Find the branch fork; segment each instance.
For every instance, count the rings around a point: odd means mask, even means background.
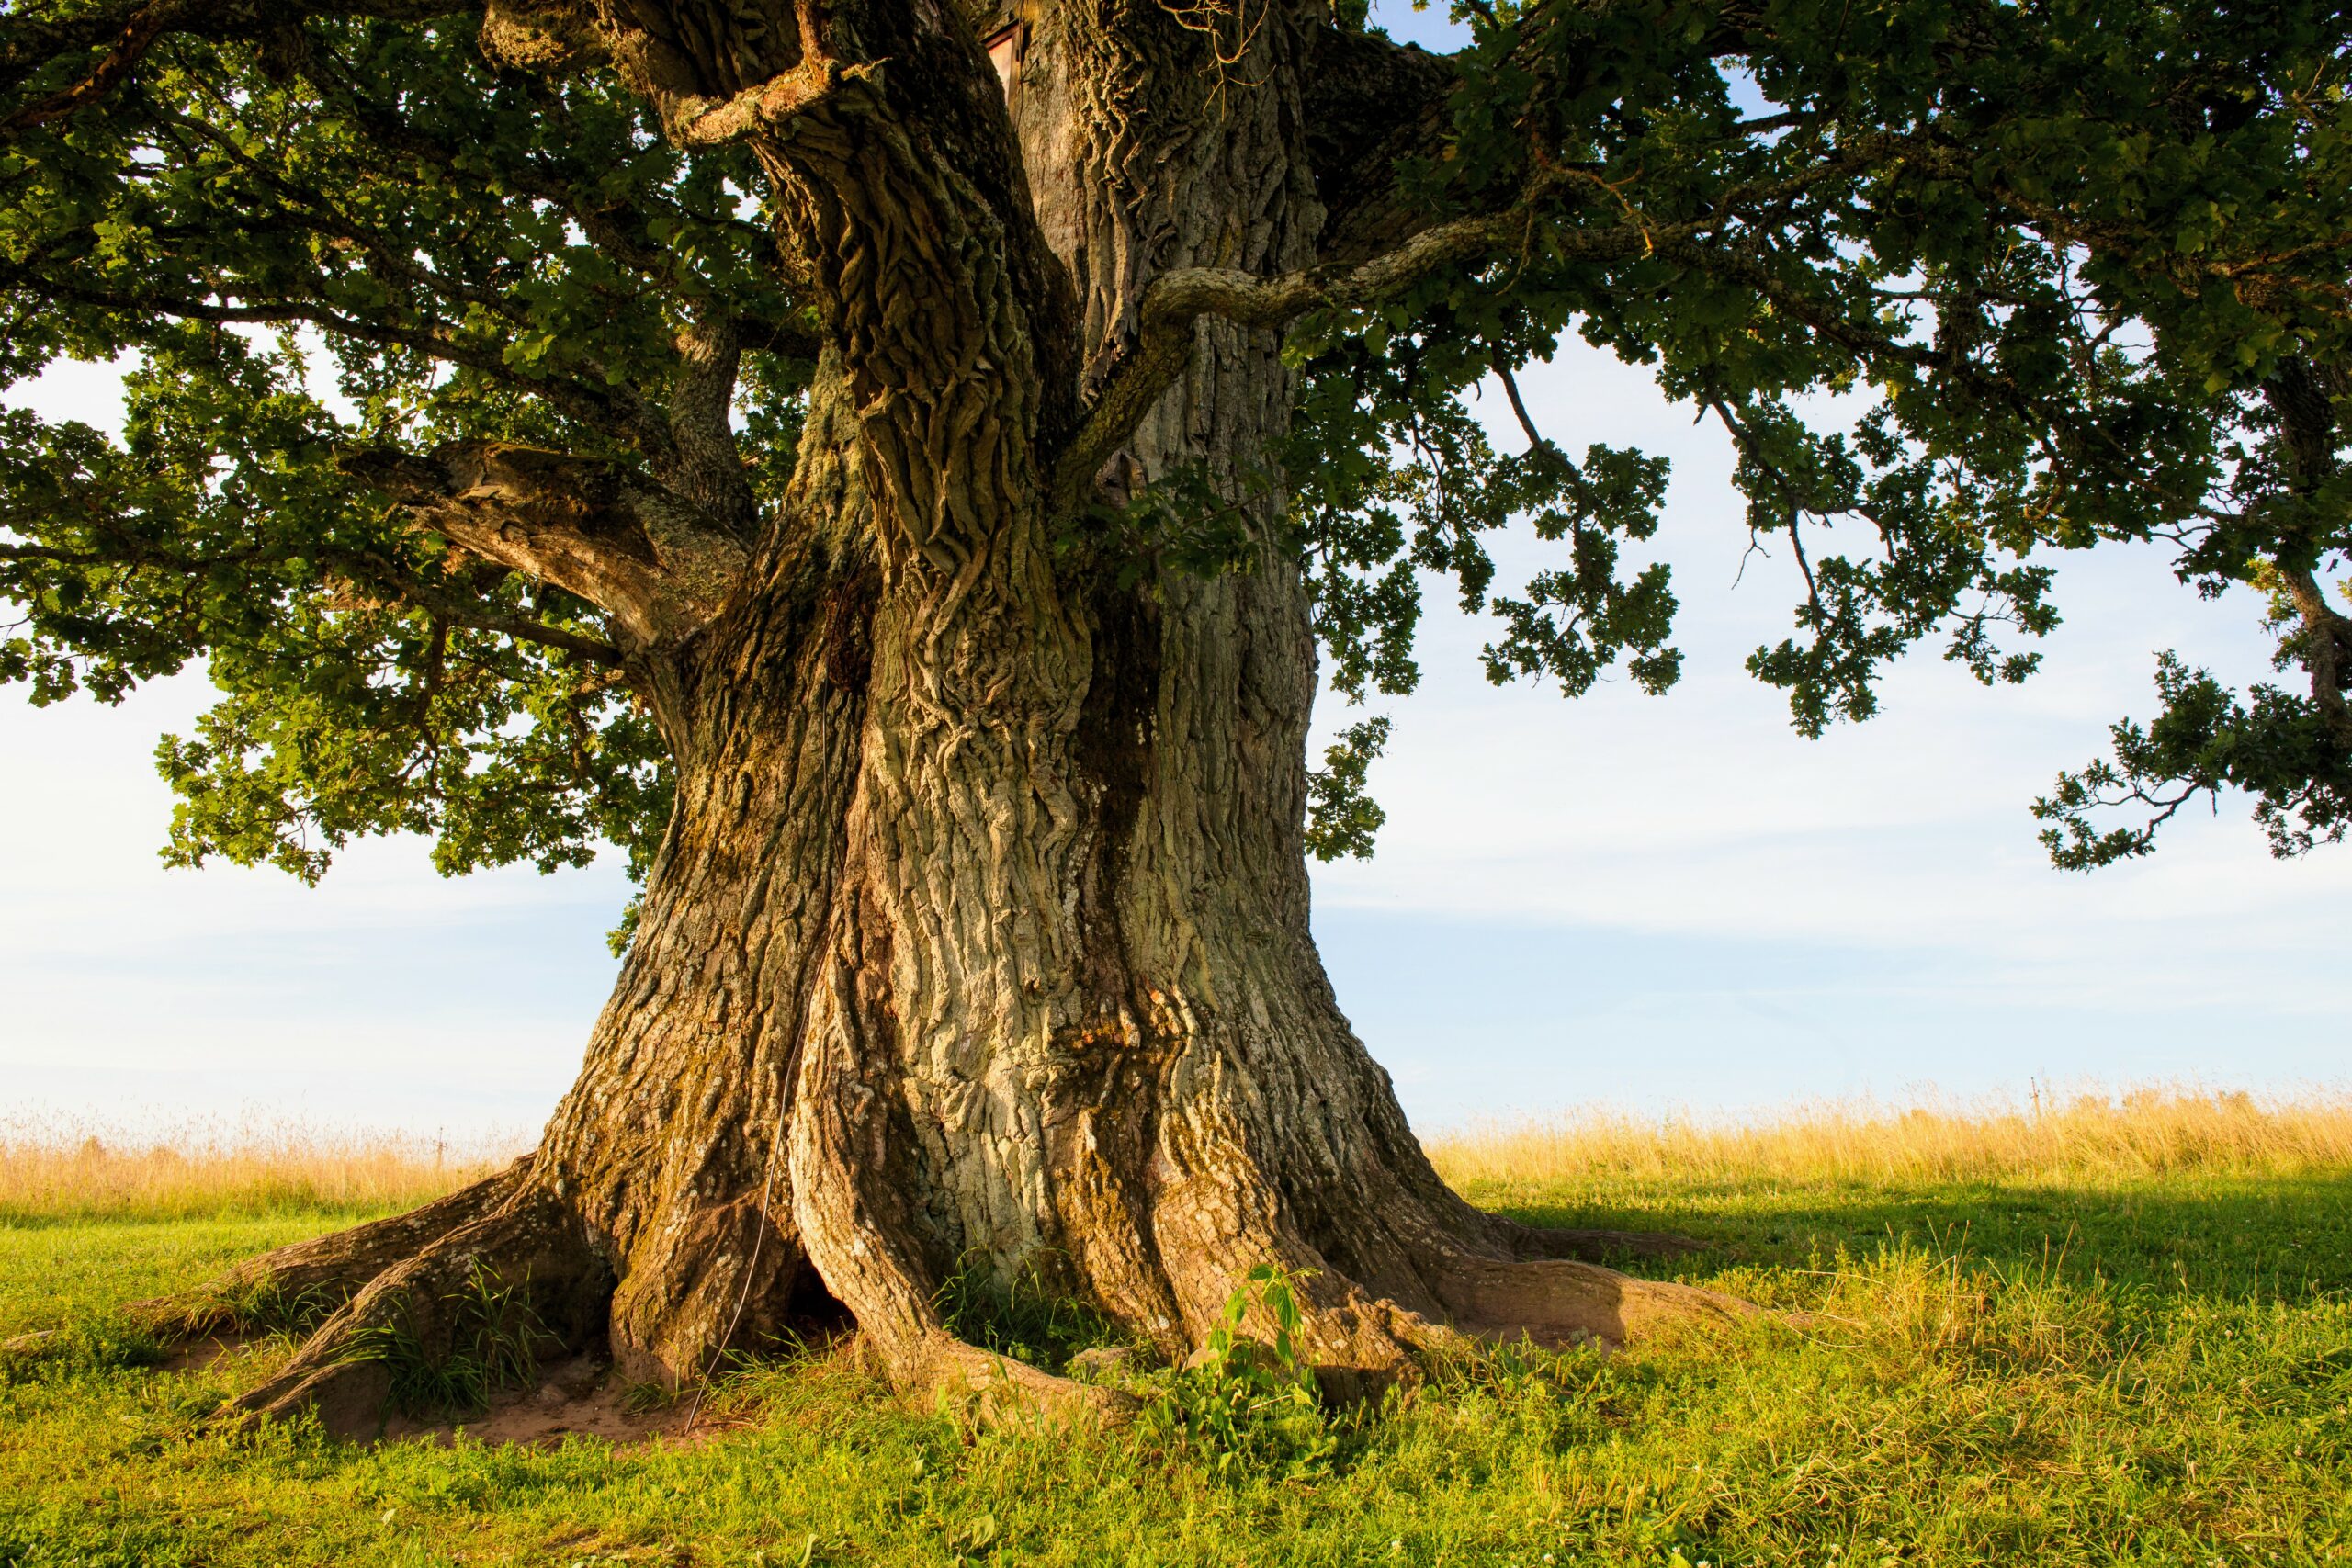
[[[682,148],[707,149],[735,142],[759,132],[775,130],[835,97],[846,86],[879,74],[883,62],[845,64],[831,57],[809,54],[799,66],[727,98],[687,97],[664,104],[664,129],[674,144]]]
[[[418,527],[441,533],[478,557],[548,581],[607,612],[628,649],[643,651],[681,642],[714,616],[737,588],[750,562],[745,544],[684,499],[618,465],[507,444],[469,442],[447,444],[427,457],[381,448],[347,453],[337,460],[343,472],[398,499]]]

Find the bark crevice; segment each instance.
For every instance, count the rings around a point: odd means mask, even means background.
[[[426,1339],[453,1331],[434,1314],[481,1270],[527,1291],[568,1348],[599,1339],[625,1377],[683,1382],[788,1335],[796,1313],[837,1304],[904,1390],[1114,1420],[1120,1400],[956,1341],[937,1303],[958,1270],[1004,1284],[1039,1271],[1172,1359],[1196,1349],[1253,1266],[1277,1265],[1298,1280],[1308,1351],[1336,1393],[1371,1389],[1466,1336],[1605,1341],[1737,1320],[1737,1303],[1600,1268],[1589,1256],[1666,1248],[1669,1239],[1535,1230],[1478,1213],[1441,1182],[1332,995],[1308,932],[1305,744],[1317,683],[1311,603],[1287,550],[1276,473],[1295,385],[1279,350],[1290,317],[1494,242],[1509,215],[1421,237],[1420,248],[1334,271],[1318,263],[1331,170],[1372,157],[1379,73],[1405,71],[1424,110],[1436,78],[1415,61],[1363,55],[1351,148],[1310,146],[1306,89],[1321,14],[1277,6],[1231,62],[1150,3],[1039,8],[1012,107],[960,13],[803,1],[736,35],[732,11],[502,6],[493,14],[512,59],[603,51],[685,137],[740,134],[772,189],[781,242],[822,323],[795,475],[778,515],[748,527],[723,428],[734,346],[698,340],[707,383],[678,433],[692,507],[666,513],[622,474],[509,448],[384,463],[380,475],[459,544],[634,611],[632,663],[676,755],[676,803],[630,950],[577,1079],[531,1161],[459,1201],[253,1267],[332,1270],[351,1299],[247,1409],[356,1408],[380,1387],[345,1354],[355,1333],[408,1312]],[[1204,579],[1065,548],[1086,507],[1183,468],[1233,499],[1259,547],[1256,570]]]

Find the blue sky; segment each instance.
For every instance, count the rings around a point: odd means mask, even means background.
[[[1316,928],[1341,1001],[1423,1129],[1585,1103],[1732,1111],[1826,1095],[2021,1089],[2029,1080],[2186,1078],[2271,1089],[2345,1081],[2352,1056],[2352,968],[2341,957],[2352,850],[2274,862],[2237,806],[2177,819],[2158,857],[2086,878],[2048,869],[2025,806],[2062,769],[2090,758],[2112,718],[2148,709],[2153,649],[2167,647],[2242,680],[2267,673],[2253,603],[2196,601],[2149,551],[2066,561],[2044,671],[2025,687],[1987,692],[1929,652],[1894,673],[1882,717],[1809,743],[1790,731],[1781,697],[1744,675],[1746,651],[1785,632],[1795,585],[1786,558],[1749,559],[1722,439],[1659,400],[1642,373],[1579,348],[1522,379],[1538,423],[1565,444],[1637,444],[1675,462],[1660,554],[1675,567],[1687,676],[1663,699],[1613,682],[1572,704],[1544,689],[1488,687],[1475,657],[1486,633],[1433,600],[1420,693],[1393,705],[1396,738],[1372,782],[1391,816],[1375,859],[1317,871]],[[358,845],[315,891],[266,871],[165,872],[155,860],[170,806],[150,760],[156,735],[188,724],[207,689],[191,672],[107,710],[84,703],[38,712],[0,693],[0,1111],[113,1119],[246,1112],[452,1132],[534,1129],[569,1081],[614,969],[601,939],[628,891],[616,863],[543,878],[525,869],[445,882],[413,841]],[[52,414],[109,420],[110,378],[69,369],[14,396]],[[1498,550],[1507,575],[1540,559],[1531,539]],[[1521,440],[1497,398],[1498,442]]]

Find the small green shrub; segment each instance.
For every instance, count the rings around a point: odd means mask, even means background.
[[[1141,1423],[1144,1437],[1171,1452],[1204,1463],[1221,1477],[1272,1471],[1292,1478],[1325,1471],[1337,1449],[1337,1437],[1318,1397],[1317,1384],[1300,1339],[1302,1318],[1293,1276],[1277,1266],[1262,1264],[1251,1269],[1225,1303],[1194,1363],[1170,1374],[1160,1394],[1147,1405]],[[1272,1327],[1272,1342],[1258,1340],[1242,1331],[1253,1310]]]

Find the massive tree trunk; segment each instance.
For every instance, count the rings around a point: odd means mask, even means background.
[[[1277,448],[1292,398],[1276,325],[1146,320],[1152,281],[1185,266],[1269,277],[1310,266],[1324,226],[1300,100],[1315,19],[1286,7],[1174,12],[1150,0],[1047,6],[1022,33],[1010,106],[967,18],[870,5],[757,36],[640,22],[611,52],[685,139],[742,118],[826,325],[789,499],[723,606],[684,637],[641,637],[630,670],[675,750],[678,802],[628,959],[573,1088],[529,1161],[431,1210],[258,1260],[243,1271],[357,1292],[250,1406],[356,1416],[382,1393],[381,1371],[346,1357],[353,1330],[398,1311],[433,1333],[475,1270],[526,1286],[551,1328],[582,1348],[603,1344],[631,1378],[693,1379],[726,1349],[767,1345],[799,1314],[845,1313],[899,1384],[1103,1403],[1107,1397],[985,1356],[948,1336],[934,1298],[951,1274],[1033,1278],[1092,1304],[1172,1359],[1190,1352],[1252,1265],[1278,1264],[1300,1280],[1310,1353],[1335,1385],[1396,1374],[1420,1347],[1460,1332],[1621,1340],[1657,1321],[1719,1316],[1736,1303],[1568,1260],[1598,1238],[1529,1230],[1472,1210],[1440,1182],[1334,999],[1311,941],[1302,837],[1315,650],[1306,595],[1280,539]],[[1112,500],[1193,463],[1244,512],[1260,547],[1253,570],[1208,578],[1105,569],[1056,476],[1076,452],[1085,497]],[[1101,451],[1101,409],[1120,396],[1145,409]],[[1159,329],[1169,374],[1128,387]]]

